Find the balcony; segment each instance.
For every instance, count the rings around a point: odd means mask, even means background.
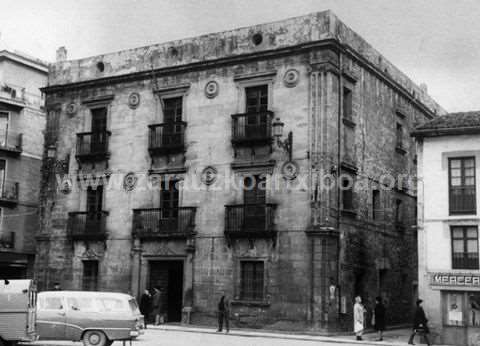
[[[162,208],[140,209],[133,209],[133,232],[134,236],[144,239],[147,238],[182,238],[193,234],[194,230],[195,222],[196,207],[179,207],[175,208]]]
[[[109,139],[111,135],[111,131],[105,131],[101,132],[93,132],[77,133],[76,157],[78,161],[97,161],[104,160],[108,159],[110,155],[109,150]]]
[[[26,104],[25,95],[25,90],[18,90],[14,88],[5,85],[0,87],[0,103],[5,103],[15,107],[22,108],[24,108]]]
[[[454,252],[452,255],[452,269],[479,269],[479,257],[478,252],[472,252],[468,253],[464,252]]]
[[[108,212],[104,211],[98,211],[96,212],[70,212],[68,215],[67,229],[69,237],[73,240],[105,240],[107,237],[106,224]]]
[[[18,204],[19,190],[19,183],[17,182],[3,182],[0,187],[0,206],[10,207],[14,206]]]
[[[149,148],[148,148],[150,155],[159,155],[183,152],[185,148],[185,131],[187,123],[180,121],[181,122],[166,123],[149,125]]]
[[[252,145],[264,145],[272,143],[273,139],[272,130],[272,124],[274,113],[270,111],[263,112],[255,113],[233,114],[232,117],[232,144],[240,146],[245,145],[247,146]]]
[[[240,205],[229,205],[225,206],[226,210],[225,219],[225,235],[231,238],[272,238],[276,236],[276,232],[274,228],[274,213],[276,206],[275,204],[244,204]]]
[[[0,131],[0,151],[1,151],[15,155],[19,155],[22,151],[22,134],[16,133],[5,129]]]

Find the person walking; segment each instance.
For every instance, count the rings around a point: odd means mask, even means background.
[[[384,304],[383,306],[382,298],[378,296],[375,300],[375,304],[373,322],[374,327],[378,334],[378,339],[375,341],[383,341],[383,333],[385,329],[386,323],[386,310]]]
[[[223,322],[225,321],[226,332],[228,333],[229,331],[229,319],[230,307],[230,303],[227,297],[226,296],[225,292],[223,292],[219,302],[218,305],[218,328],[217,332],[221,332],[223,329]]]
[[[147,324],[149,321],[150,314],[152,310],[152,297],[148,289],[145,289],[144,292],[141,297],[140,302],[140,311],[141,313],[144,317],[144,321],[145,329],[147,329]]]
[[[154,317],[154,323],[155,325],[159,325],[161,321],[161,310],[162,298],[160,289],[157,285],[157,287],[154,287],[154,292],[152,298],[152,304],[153,308],[152,313]]]
[[[415,335],[419,334],[424,336],[426,343],[430,346],[431,344],[428,337],[429,329],[427,324],[428,320],[423,309],[422,304],[423,300],[419,299],[416,302],[416,308],[414,316],[413,331],[409,339],[408,344],[414,345],[414,339]]]
[[[356,336],[356,340],[363,340],[362,337],[364,329],[364,317],[365,309],[363,305],[362,304],[362,300],[360,296],[355,297],[354,312],[354,331]]]

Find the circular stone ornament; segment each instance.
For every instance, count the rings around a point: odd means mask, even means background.
[[[71,116],[72,116],[76,113],[77,109],[77,108],[76,104],[72,102],[73,103],[69,103],[66,107],[66,113]]]
[[[202,171],[201,176],[201,180],[206,186],[211,185],[216,181],[217,177],[217,171],[214,167],[210,166],[208,166]]]
[[[299,169],[298,164],[292,161],[286,161],[281,168],[281,172],[284,178],[288,180],[293,180],[297,177]]]
[[[205,86],[205,94],[207,98],[213,98],[217,96],[219,92],[219,86],[217,82],[215,81],[209,81]]]
[[[131,173],[126,174],[123,181],[123,187],[125,191],[129,192],[134,190],[136,186],[138,181],[138,177],[133,172],[129,172]]]
[[[294,87],[298,84],[300,76],[299,71],[295,69],[291,69],[286,71],[283,79],[285,86],[290,88]]]
[[[139,93],[135,92],[134,92],[130,94],[128,98],[128,104],[131,109],[135,109],[139,106],[140,102],[140,97]]]

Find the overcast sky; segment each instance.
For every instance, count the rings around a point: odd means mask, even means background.
[[[333,10],[341,20],[362,36],[378,50],[417,83],[425,82],[431,95],[448,111],[480,110],[480,1],[474,0],[271,0],[44,0],[0,0],[0,23],[1,41],[8,46],[48,61],[54,61],[56,48],[63,45],[67,47],[69,60],[214,32],[262,23],[329,9]]]

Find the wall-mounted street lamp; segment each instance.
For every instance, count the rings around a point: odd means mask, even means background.
[[[272,125],[273,129],[273,134],[274,136],[277,140],[277,145],[285,150],[289,155],[289,161],[292,161],[292,151],[293,139],[293,135],[292,131],[289,132],[286,139],[282,141],[281,138],[283,134],[284,123],[280,121],[281,120],[277,117],[274,121]]]

